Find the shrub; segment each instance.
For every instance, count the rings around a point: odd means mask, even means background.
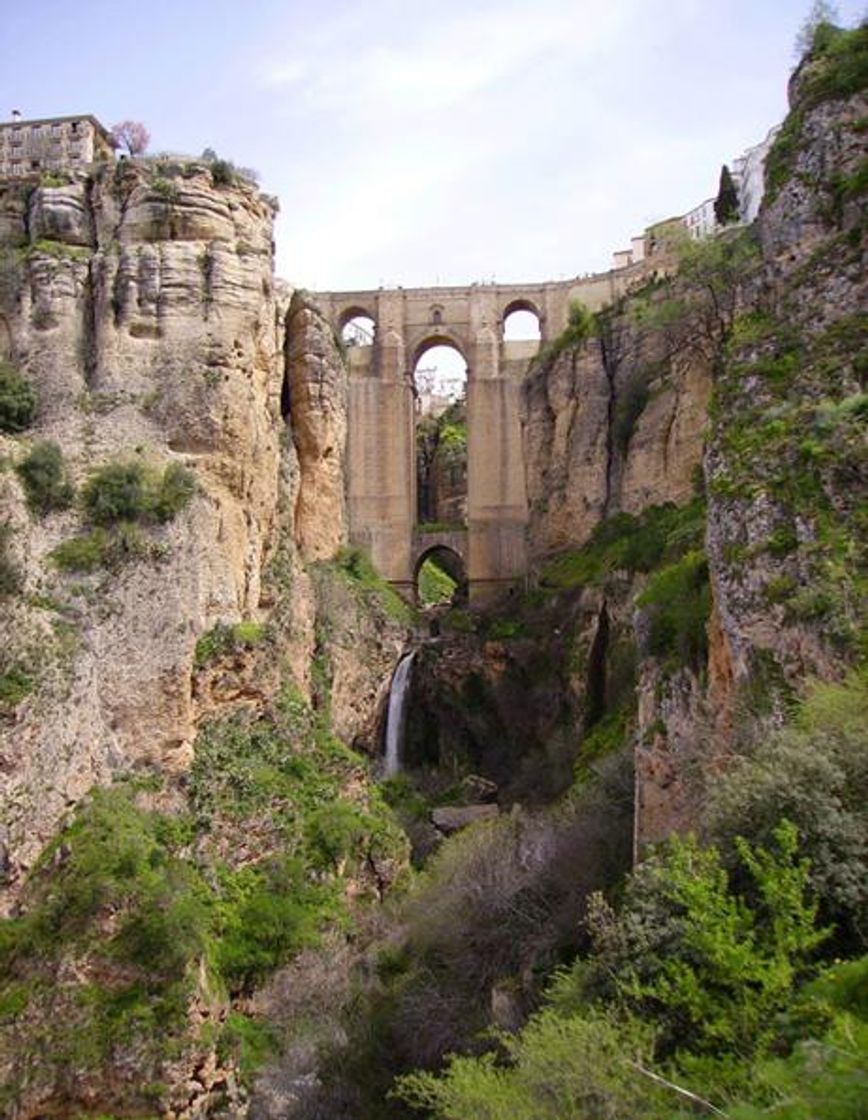
[[[301,949],[316,943],[318,927],[323,915],[324,892],[322,888],[310,883],[299,860],[276,859],[263,866],[249,867],[225,877],[221,885],[222,900],[218,905],[215,932],[218,938],[215,952],[217,968],[233,990],[250,990],[267,975]]]
[[[774,1015],[786,1009],[798,981],[808,974],[811,954],[830,932],[816,927],[817,904],[808,894],[808,862],[798,858],[798,835],[795,826],[785,820],[774,827],[772,848],[752,847],[740,837],[734,842],[740,867],[751,888],[751,897],[735,891],[716,847],[703,848],[692,838],[671,840],[662,853],[639,866],[631,876],[618,914],[596,896],[588,919],[596,951],[584,979],[590,991],[600,990],[661,1027],[660,1052],[702,1054],[735,1053],[745,1058],[757,1052],[774,1037]]]
[[[636,600],[637,606],[645,608],[648,622],[647,647],[649,653],[670,663],[701,667],[708,650],[707,626],[711,607],[711,594],[708,577],[708,564],[703,550],[693,549],[676,562],[651,575],[645,588]]]
[[[868,941],[868,883],[864,872],[868,856],[868,813],[863,792],[868,786],[868,731],[864,720],[868,704],[868,683],[858,674],[843,684],[815,686],[788,728],[758,740],[747,753],[735,759],[729,770],[714,785],[708,810],[708,832],[721,847],[731,867],[734,863],[734,837],[741,834],[755,843],[768,844],[778,820],[784,815],[798,826],[800,851],[810,859],[810,881],[820,900],[823,919],[839,925],[839,943],[864,949]]]
[[[536,1014],[519,1037],[497,1036],[507,1061],[492,1053],[478,1057],[452,1057],[443,1074],[415,1073],[399,1079],[394,1095],[440,1120],[571,1120],[575,1118],[662,1117],[664,1104],[672,1104],[662,1088],[644,1078],[637,1069],[637,1059],[649,1065],[652,1046],[652,1032],[638,1023],[623,1024],[604,1012],[590,1011],[583,1016],[562,1017],[548,1010]]]
[[[32,423],[36,412],[38,401],[37,393],[29,381],[5,361],[0,361],[0,431],[12,433],[22,431]]]
[[[307,847],[315,865],[324,869],[339,870],[347,859],[360,850],[371,829],[371,820],[355,806],[345,801],[336,801],[322,807],[308,816],[305,827],[305,836]]]
[[[12,525],[8,522],[0,522],[0,598],[8,596],[19,590],[22,580],[21,571],[11,555],[10,545],[13,533]]]
[[[85,484],[82,495],[84,507],[92,521],[101,526],[111,526],[121,522],[133,522],[154,518],[160,521],[168,521],[189,504],[195,492],[195,478],[188,469],[177,463],[169,464],[159,479],[149,473],[143,464],[136,462],[107,464],[91,475]]]
[[[196,487],[195,477],[191,471],[180,463],[174,462],[166,466],[153,499],[152,506],[154,514],[159,521],[164,522],[171,520],[178,513],[189,505],[195,493]]]
[[[21,666],[13,665],[0,675],[0,710],[14,708],[34,690],[35,683],[31,675],[26,672]]]
[[[194,662],[197,667],[202,667],[211,660],[229,655],[242,648],[250,648],[264,636],[264,625],[252,620],[247,620],[234,624],[218,623],[198,639],[195,647]]]
[[[145,467],[140,463],[108,464],[89,477],[83,489],[83,502],[88,515],[97,525],[110,526],[120,521],[133,521],[145,516],[149,507]]]
[[[236,181],[236,168],[232,162],[221,158],[216,158],[211,161],[210,167],[213,186],[233,186]]]
[[[109,536],[104,529],[98,528],[89,533],[63,542],[54,548],[50,554],[50,558],[59,569],[69,571],[88,572],[104,564],[109,546]]]
[[[57,444],[49,441],[43,441],[36,444],[25,459],[16,468],[24,486],[29,507],[34,513],[45,514],[53,510],[66,509],[71,503],[74,496],[74,490],[67,477],[61,450]]]

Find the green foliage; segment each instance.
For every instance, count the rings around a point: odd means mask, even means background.
[[[868,88],[868,23],[850,30],[836,28],[827,23],[820,23],[815,32],[810,53],[802,70],[799,95],[800,102],[808,108],[826,101],[848,98]]]
[[[170,463],[159,478],[152,474],[142,463],[132,461],[125,463],[110,463],[90,475],[83,489],[83,505],[90,519],[98,526],[112,526],[120,522],[131,522],[153,519],[163,522],[170,520],[190,503],[195,492],[195,479],[188,469],[177,463]]]
[[[770,204],[793,174],[802,142],[802,134],[806,113],[813,107],[825,101],[848,98],[864,89],[868,83],[868,24],[849,30],[842,30],[823,18],[807,22],[802,46],[810,48],[799,69],[796,103],[784,122],[770,149],[765,166],[765,206]]]
[[[650,653],[671,663],[701,667],[707,654],[707,626],[711,608],[711,595],[706,557],[702,550],[695,549],[686,553],[681,559],[651,574],[645,588],[636,599],[637,606],[644,608],[649,625],[647,648]]]
[[[441,1120],[602,1120],[619,1117],[664,1117],[665,1092],[637,1072],[637,1062],[648,1061],[652,1045],[651,1032],[637,1023],[621,1024],[605,1013],[590,1011],[585,1016],[562,1017],[547,1009],[535,1015],[520,1036],[498,1035],[505,1061],[490,1053],[479,1058],[453,1056],[443,1074],[415,1073],[399,1079],[396,1092],[401,1099]]]
[[[313,864],[323,870],[341,870],[349,858],[363,852],[372,831],[373,822],[369,816],[347,801],[338,801],[323,806],[308,815],[305,824],[305,839]]]
[[[151,498],[151,509],[158,522],[168,522],[189,505],[196,491],[195,477],[191,471],[178,462],[173,462],[166,467]]]
[[[718,193],[714,203],[714,212],[717,223],[722,226],[738,221],[739,217],[739,202],[737,188],[728,167],[725,163],[721,169]]]
[[[540,359],[551,360],[567,350],[575,349],[594,336],[597,331],[597,324],[595,316],[579,300],[573,300],[570,305],[567,318],[567,324],[561,334],[544,346],[540,353]]]
[[[160,546],[147,540],[137,525],[127,522],[121,522],[109,531],[98,526],[90,532],[62,542],[50,552],[50,558],[55,566],[64,571],[91,572],[100,567],[115,571],[130,561],[158,557],[163,554]]]
[[[545,587],[566,589],[603,581],[609,573],[621,570],[632,572],[649,572],[665,560],[677,560],[690,549],[700,546],[704,537],[705,507],[702,499],[697,498],[687,506],[677,507],[671,504],[650,507],[637,517],[627,514],[619,514],[596,525],[588,542],[582,549],[565,553],[548,563],[541,573],[540,582]]]
[[[808,974],[810,957],[830,932],[816,928],[817,903],[808,896],[808,862],[798,858],[797,828],[785,820],[774,827],[770,849],[735,840],[740,868],[751,884],[750,896],[735,893],[717,848],[701,848],[693,838],[671,840],[661,854],[640,865],[631,876],[618,915],[597,898],[589,919],[597,953],[584,980],[589,991],[600,990],[659,1026],[658,1050],[661,1054],[753,1057],[774,1039],[776,1015],[787,1009],[798,981]]]
[[[253,620],[246,620],[234,624],[218,623],[198,639],[195,647],[194,662],[197,667],[201,667],[213,660],[231,655],[241,649],[254,647],[265,636],[265,626]]]
[[[105,564],[110,544],[108,532],[98,527],[91,532],[62,542],[51,551],[50,558],[59,569],[66,571],[89,572]]]
[[[31,383],[6,361],[0,361],[0,431],[11,433],[19,432],[30,426],[35,416],[38,404],[38,396]]]
[[[765,185],[763,205],[767,206],[771,204],[791,177],[801,145],[804,114],[800,109],[792,109],[785,119],[769,150],[764,167]]]
[[[14,530],[10,522],[0,522],[0,599],[10,596],[20,589],[22,581],[22,576],[19,568],[11,554],[11,542]]]
[[[866,1098],[866,1062],[868,1058],[868,956],[828,968],[800,994],[787,1016],[795,1037],[785,1053],[763,1059],[752,1072],[754,1102],[737,1102],[728,1109],[734,1120],[808,1120],[819,1115],[825,1120],[862,1120]]]
[[[249,991],[301,949],[316,943],[318,928],[326,912],[327,892],[307,879],[303,862],[290,858],[273,858],[264,862],[221,877],[218,902],[215,909],[215,933],[217,940],[213,951],[216,967],[231,989]]]
[[[68,479],[61,450],[57,444],[49,441],[41,441],[34,446],[24,460],[16,466],[16,470],[24,486],[28,505],[32,512],[43,515],[51,511],[68,508],[74,497],[74,490]]]
[[[788,728],[758,740],[748,753],[736,758],[723,777],[715,782],[708,813],[711,834],[726,852],[732,852],[735,835],[742,835],[759,844],[769,844],[777,822],[785,816],[798,826],[801,852],[810,860],[810,882],[821,901],[823,919],[839,926],[838,941],[844,947],[865,948],[868,928],[868,882],[864,871],[868,860],[868,813],[863,792],[868,786],[868,732],[864,721],[868,704],[868,684],[863,676],[855,675],[843,684],[815,685]]]
[[[366,553],[359,547],[345,547],[339,551],[334,561],[321,566],[335,572],[350,583],[362,596],[366,604],[371,607],[376,607],[393,620],[406,624],[413,620],[413,612],[409,605],[402,599],[379,573]]]
[[[249,1082],[254,1075],[276,1050],[278,1042],[274,1028],[265,1020],[230,1011],[218,1040],[217,1053],[221,1062],[234,1061],[239,1069],[243,1081]]]
[[[36,256],[48,256],[58,260],[86,261],[92,256],[91,250],[83,246],[79,246],[52,239],[41,239],[25,247],[23,251],[24,259],[29,260]]]
[[[0,712],[14,708],[24,699],[34,691],[35,683],[33,678],[21,665],[12,665],[0,674]]]
[[[418,599],[422,605],[431,605],[451,602],[458,586],[457,582],[437,563],[435,557],[429,556],[420,567],[417,580]]]

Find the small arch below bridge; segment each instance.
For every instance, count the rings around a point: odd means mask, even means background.
[[[457,605],[466,603],[468,599],[468,581],[466,561],[467,532],[457,531],[415,535],[413,554],[413,581],[415,601],[422,606]]]

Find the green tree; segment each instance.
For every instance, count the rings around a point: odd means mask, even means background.
[[[739,221],[739,200],[736,186],[728,167],[725,163],[721,169],[718,194],[714,204],[714,211],[716,220],[719,225],[727,225]]]
[[[837,5],[826,0],[814,0],[810,10],[802,24],[797,35],[794,46],[794,52],[797,60],[800,60],[813,50],[818,31],[825,27],[834,28],[839,26],[839,14]]]

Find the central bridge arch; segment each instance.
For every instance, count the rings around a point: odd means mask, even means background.
[[[374,330],[347,347],[349,408],[348,412],[347,497],[351,541],[367,549],[382,575],[411,598],[419,559],[417,474],[415,433],[419,396],[413,377],[420,357],[437,345],[454,346],[466,360],[467,516],[459,553],[465,564],[471,601],[497,595],[525,575],[528,566],[525,538],[528,517],[520,420],[521,388],[531,360],[545,343],[565,329],[570,302],[578,298],[594,311],[618,297],[630,278],[614,272],[587,279],[531,285],[474,284],[468,287],[394,289],[316,294],[313,298],[338,333],[360,315],[374,322]],[[539,324],[539,338],[504,339],[505,321],[515,312],[530,312]]]

